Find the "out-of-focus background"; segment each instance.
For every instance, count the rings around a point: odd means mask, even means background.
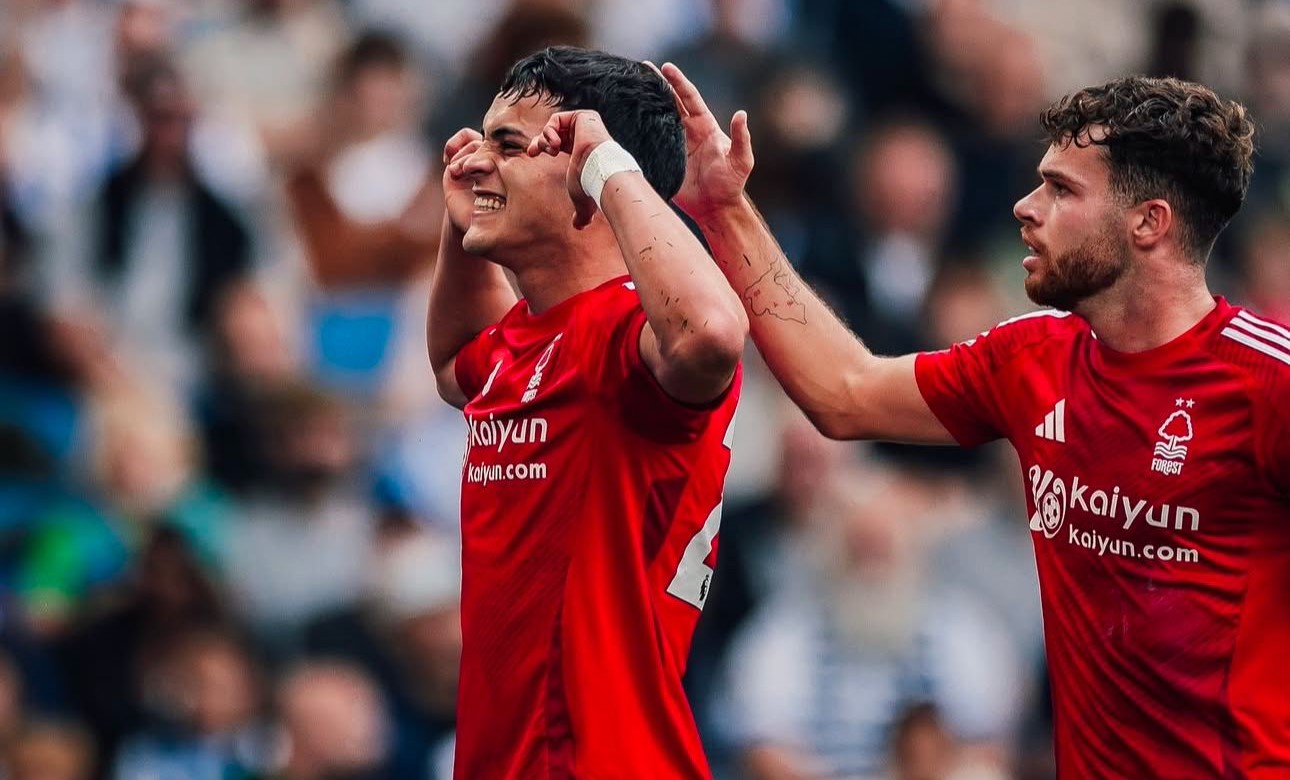
[[[0,775],[9,780],[448,778],[459,639],[458,493],[465,427],[437,398],[425,355],[424,313],[440,223],[440,146],[457,127],[477,125],[509,63],[549,43],[573,43],[683,66],[721,118],[748,108],[758,161],[749,189],[792,260],[877,351],[941,348],[1026,309],[1013,202],[1034,185],[1040,108],[1069,90],[1132,71],[1197,79],[1249,104],[1262,130],[1250,200],[1209,263],[1213,288],[1274,318],[1290,319],[1290,4],[1282,0],[121,0],[2,0],[0,21]],[[686,684],[718,778],[1040,779],[1052,776],[1039,605],[1017,465],[1010,451],[863,446],[825,441],[795,413],[751,351],[713,591],[696,637]]]

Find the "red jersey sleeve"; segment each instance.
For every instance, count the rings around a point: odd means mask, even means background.
[[[711,402],[698,406],[685,404],[671,397],[660,384],[644,361],[640,351],[640,338],[647,319],[634,290],[625,288],[615,306],[605,306],[597,315],[600,321],[594,330],[605,338],[601,350],[593,350],[603,356],[597,380],[603,392],[630,428],[644,437],[661,442],[689,442],[695,440],[704,430],[712,413],[722,407],[741,381],[742,365],[724,392]]]
[[[1009,391],[1017,382],[1014,366],[1018,357],[1051,332],[1052,323],[1065,317],[1065,313],[1044,311],[1006,321],[975,338],[943,350],[918,354],[915,364],[916,380],[921,394],[933,412],[960,445],[973,446],[1007,436],[1009,424]]]

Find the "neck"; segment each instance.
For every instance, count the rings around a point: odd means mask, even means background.
[[[1205,280],[1203,265],[1178,258],[1167,263],[1150,263],[1134,264],[1114,286],[1079,304],[1075,312],[1086,319],[1101,342],[1115,351],[1130,353],[1146,351],[1167,343],[1186,332],[1213,310],[1215,303]]]
[[[539,314],[577,294],[593,289],[610,280],[626,273],[626,265],[614,236],[607,225],[597,226],[593,225],[583,231],[572,240],[553,250],[540,262],[534,262],[512,269],[521,295],[526,299],[530,311]],[[559,261],[551,262],[549,257],[556,257]]]

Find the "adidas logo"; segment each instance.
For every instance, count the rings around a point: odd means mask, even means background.
[[[1059,400],[1053,409],[1045,416],[1044,421],[1035,427],[1035,434],[1041,438],[1065,444],[1065,434],[1064,415],[1066,399]]]

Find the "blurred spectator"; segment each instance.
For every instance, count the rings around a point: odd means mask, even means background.
[[[435,118],[432,128],[434,142],[440,144],[462,127],[480,128],[485,114],[511,65],[527,55],[553,45],[590,46],[591,30],[586,14],[573,3],[545,0],[537,1],[513,0],[510,6],[472,55],[472,64],[455,87],[441,102],[442,109]]]
[[[22,681],[19,670],[6,655],[0,653],[0,751],[10,745],[19,731],[25,719]]]
[[[302,628],[314,617],[359,599],[371,553],[374,527],[372,510],[360,485],[357,447],[346,410],[337,399],[300,382],[269,389],[256,404],[255,422],[266,457],[266,469],[255,487],[241,499],[239,513],[229,529],[227,574],[237,609],[274,658],[296,651]]]
[[[1290,321],[1290,221],[1284,213],[1269,213],[1256,222],[1243,240],[1244,248],[1239,277],[1239,298],[1261,314],[1283,322]]]
[[[319,159],[295,171],[286,188],[313,277],[324,290],[314,302],[313,346],[315,370],[326,384],[358,393],[371,393],[384,378],[398,330],[398,294],[402,286],[430,268],[437,247],[441,209],[436,169],[417,135],[417,78],[400,40],[386,33],[368,32],[359,36],[341,55],[334,69],[331,102],[323,118],[326,147]]]
[[[756,14],[748,12],[752,6],[765,5],[764,0],[710,0],[711,26],[704,34],[669,52],[662,60],[676,63],[701,90],[707,103],[719,121],[727,122],[738,109],[750,110],[759,86],[770,76],[776,59],[771,53],[775,51],[747,25],[748,19],[758,19]],[[759,153],[773,149],[759,145]]]
[[[918,348],[919,315],[942,250],[959,184],[953,154],[938,133],[921,121],[901,119],[875,128],[858,154],[853,171],[854,182],[856,247],[853,255],[824,258],[803,268],[805,274],[822,285],[841,313],[876,352],[890,354]]]
[[[223,539],[230,506],[219,492],[201,478],[186,418],[159,398],[136,393],[116,393],[93,400],[89,410],[92,432],[91,476],[103,493],[80,498],[69,494],[38,517],[27,541],[20,566],[18,586],[32,623],[44,634],[56,634],[87,599],[115,583],[128,571],[132,557],[149,538],[151,530],[164,524],[177,528],[194,546],[208,566],[216,566],[222,557]]]
[[[974,338],[1006,318],[1010,312],[998,283],[979,260],[968,256],[958,261],[944,262],[934,276],[924,299],[923,313],[920,319],[922,334],[920,340],[925,348],[942,349],[959,342]]]
[[[75,727],[54,723],[36,723],[25,728],[12,742],[5,746],[4,775],[7,780],[91,780],[94,756],[93,746],[87,736]]]
[[[731,653],[730,686],[731,707],[725,721],[751,779],[808,776],[866,776],[876,773],[885,761],[887,736],[905,706],[928,699],[944,710],[956,737],[987,744],[1008,739],[1017,713],[1016,666],[989,615],[964,594],[932,590],[920,549],[919,518],[912,510],[920,493],[919,484],[889,477],[867,484],[854,478],[831,485],[818,507],[810,547],[799,560],[810,576],[775,595],[741,632]]]
[[[271,750],[266,734],[255,728],[259,695],[258,684],[250,657],[238,641],[226,633],[205,629],[178,636],[145,661],[141,670],[144,698],[151,720],[149,727],[126,742],[115,762],[114,777],[120,780],[154,777],[170,780],[219,780],[240,776],[269,762]]]
[[[341,777],[353,780],[385,778],[381,770],[388,748],[387,725],[379,694],[372,681],[357,668],[341,663],[311,662],[288,674],[278,688],[277,706],[285,740],[285,758],[280,769],[270,775],[271,780],[328,780]]]
[[[832,76],[804,61],[789,58],[772,64],[750,110],[750,129],[758,144],[757,164],[749,184],[749,192],[777,236],[788,257],[801,268],[825,267],[850,251],[847,212],[851,199],[847,177],[819,173],[845,170],[852,109]],[[854,290],[839,291],[850,296]]]
[[[704,737],[716,735],[723,714],[716,700],[720,693],[722,672],[731,643],[748,619],[768,598],[787,589],[798,575],[795,564],[803,540],[809,533],[810,515],[822,487],[860,467],[855,443],[831,441],[818,432],[798,409],[780,396],[772,408],[776,458],[771,489],[754,500],[730,501],[723,512],[718,561],[707,600],[691,644],[691,655],[684,682],[696,720]],[[721,740],[711,740],[705,747],[715,769],[729,760]],[[741,439],[747,426],[742,415],[736,435]],[[741,400],[741,409],[746,409],[747,394]]]
[[[140,63],[127,81],[144,130],[140,154],[109,176],[87,216],[68,225],[48,262],[47,299],[59,337],[89,378],[101,380],[112,375],[103,365],[103,353],[111,351],[112,370],[125,370],[187,396],[204,371],[204,348],[217,298],[250,272],[251,239],[246,227],[225,202],[213,192],[191,164],[189,135],[195,106],[176,68],[164,59]]]
[[[1290,5],[1280,0],[1266,0],[1258,3],[1250,21],[1253,34],[1249,55],[1248,102],[1258,122],[1255,169],[1248,198],[1251,204],[1259,210],[1278,209],[1284,213],[1290,213]]]
[[[361,605],[332,613],[315,622],[309,629],[308,652],[319,657],[343,658],[361,665],[378,683],[391,707],[394,745],[386,776],[391,780],[424,780],[425,770],[453,734],[461,644],[460,621],[460,566],[456,540],[428,535],[414,528],[389,531],[375,562],[366,597]]]
[[[179,531],[164,526],[154,531],[140,554],[131,579],[117,599],[88,615],[60,644],[60,656],[71,702],[97,737],[102,759],[110,767],[121,739],[147,725],[148,709],[144,677],[153,660],[162,656],[182,637],[227,624],[227,611],[215,581],[203,569],[191,545]]]
[[[955,761],[956,741],[946,728],[934,706],[929,704],[921,703],[909,707],[896,722],[891,742],[891,780],[951,780]]]
[[[272,162],[291,162],[314,146],[315,138],[309,129],[309,118],[326,86],[326,68],[343,44],[345,33],[337,6],[330,0],[235,0],[215,6],[220,10],[203,25],[210,30],[193,42],[185,59],[186,69],[202,102],[221,114],[249,123],[257,131],[266,157]]]
[[[386,33],[368,32],[359,36],[341,55],[335,67],[330,108],[325,115],[330,144],[322,161],[297,171],[287,185],[316,279],[327,288],[339,288],[404,282],[432,260],[438,238],[436,176],[429,155],[412,133],[416,123],[416,78],[407,54],[398,39]]]
[[[258,404],[265,393],[295,380],[299,373],[299,359],[288,340],[285,317],[271,305],[267,298],[251,285],[239,285],[232,288],[217,304],[217,313],[211,348],[213,360],[211,375],[196,404],[197,421],[201,429],[205,464],[209,475],[217,485],[237,493],[244,493],[254,487],[269,467],[265,452],[263,432],[257,429]]]

